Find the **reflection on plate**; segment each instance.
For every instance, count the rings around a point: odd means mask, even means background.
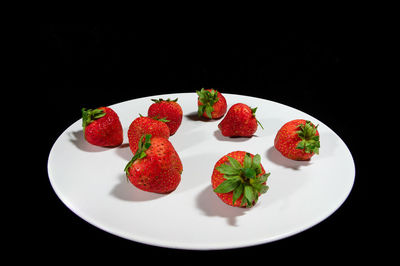
[[[351,154],[342,140],[329,128],[320,121],[300,111],[284,105],[263,99],[224,93],[228,103],[228,108],[235,103],[241,102],[257,108],[257,119],[265,126],[263,131],[260,127],[252,138],[229,138],[222,136],[216,125],[222,120],[205,121],[197,118],[197,93],[180,93],[139,98],[110,106],[119,116],[124,129],[124,144],[115,148],[104,148],[91,145],[84,140],[80,119],[62,133],[52,147],[48,161],[48,172],[51,184],[56,193],[66,206],[79,216],[100,229],[130,240],[157,246],[187,249],[223,249],[249,246],[274,241],[300,232],[320,222],[329,216],[344,202],[351,190],[355,175],[355,168]],[[126,132],[130,124],[139,114],[146,114],[152,98],[177,98],[184,112],[183,120],[178,132],[169,138],[183,162],[183,171],[181,183],[175,191],[166,195],[156,194],[142,191],[127,182],[123,169],[132,156],[128,144]],[[255,207],[248,209],[232,207],[225,204],[213,193],[211,185],[211,175],[215,162],[222,156],[234,150],[242,150],[261,155],[264,168],[271,173],[268,181],[269,191],[261,197]],[[307,162],[300,162],[287,159],[273,148],[274,135],[285,122],[298,118],[307,119],[318,125],[321,142],[320,153]]]

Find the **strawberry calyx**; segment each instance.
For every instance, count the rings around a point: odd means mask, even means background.
[[[159,118],[158,114],[157,116],[153,117],[151,117],[152,119],[157,120],[162,122],[166,122],[164,123],[169,122],[171,121],[166,118],[168,117]]]
[[[172,101],[169,97],[167,100],[165,100],[161,98],[157,99],[152,99],[150,100],[156,103],[159,103],[163,101],[170,102],[177,102],[178,100],[178,98],[177,98],[173,100]]]
[[[227,156],[229,162],[222,164],[216,168],[220,173],[224,174],[225,181],[222,182],[219,186],[214,189],[214,192],[219,193],[226,193],[233,192],[232,206],[243,195],[240,206],[246,205],[246,207],[252,207],[258,200],[259,194],[266,193],[269,187],[264,184],[267,180],[270,174],[268,173],[258,176],[262,173],[261,162],[261,157],[258,153],[252,159],[250,154],[246,152],[244,159],[243,166],[235,159],[229,156]]]
[[[256,118],[255,113],[258,107],[254,107],[256,108],[250,108],[252,112],[252,115]],[[258,119],[256,119],[258,125],[259,124],[262,129],[264,130],[263,126],[262,125]]]
[[[89,109],[83,108],[81,109],[82,113],[82,125],[84,129],[91,123],[95,120],[105,116],[106,114],[104,110],[100,109]]]
[[[171,121],[166,118],[168,117],[165,117],[159,118],[159,115],[157,115],[153,117],[149,117],[152,119],[157,120],[163,122],[169,122]],[[146,117],[144,116],[143,115],[139,113],[140,118],[141,117]]]
[[[150,140],[152,135],[150,134],[145,134],[147,135],[142,135],[138,143],[138,148],[136,152],[132,158],[127,164],[124,169],[125,172],[128,177],[129,175],[129,169],[136,160],[141,159],[147,156],[146,151],[151,145],[151,144]]]
[[[196,92],[198,96],[198,100],[204,105],[199,105],[198,108],[198,115],[200,118],[203,114],[205,112],[207,116],[211,119],[212,117],[211,113],[214,111],[213,105],[219,100],[218,95],[218,91],[213,89],[209,91],[203,88],[199,91],[196,91]]]
[[[301,124],[297,127],[300,129],[296,132],[300,138],[302,140],[297,144],[296,149],[299,149],[304,150],[305,153],[314,153],[319,154],[319,150],[320,146],[319,136],[317,135],[316,134],[318,126],[314,126],[311,122],[307,120],[305,124]]]

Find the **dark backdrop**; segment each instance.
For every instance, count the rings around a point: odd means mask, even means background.
[[[42,122],[45,129],[41,132],[40,177],[38,199],[42,201],[39,210],[41,219],[37,229],[45,245],[44,249],[61,256],[84,254],[92,258],[118,258],[152,252],[168,259],[177,254],[188,259],[197,256],[204,258],[234,256],[245,254],[256,257],[265,257],[260,261],[267,263],[269,255],[285,261],[299,259],[305,262],[318,259],[317,254],[333,259],[345,258],[366,243],[369,224],[366,218],[368,207],[369,183],[360,146],[358,117],[361,112],[355,106],[359,89],[354,81],[354,41],[352,34],[342,28],[303,30],[296,29],[276,30],[267,27],[234,29],[230,27],[186,29],[144,29],[135,25],[101,25],[61,24],[57,25],[40,25],[39,69],[40,83],[34,92],[45,115]],[[57,137],[71,124],[80,118],[81,107],[93,108],[139,97],[174,92],[193,92],[203,87],[219,89],[224,92],[254,96],[282,103],[301,110],[321,120],[339,135],[349,147],[356,163],[356,178],[352,192],[341,208],[323,222],[306,231],[283,240],[253,247],[217,252],[197,252],[166,249],[149,246],[123,239],[105,232],[87,223],[69,210],[57,197],[52,189],[47,176],[47,156]],[[340,165],[337,170],[340,176]]]

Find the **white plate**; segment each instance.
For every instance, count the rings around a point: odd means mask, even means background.
[[[216,125],[222,120],[202,121],[197,119],[197,95],[193,93],[180,93],[139,98],[110,106],[118,113],[124,129],[124,142],[122,146],[114,148],[102,148],[87,143],[84,139],[80,119],[69,127],[58,138],[51,150],[48,161],[48,173],[53,189],[66,206],[79,216],[100,229],[127,239],[156,246],[187,249],[222,249],[248,246],[270,242],[293,235],[313,226],[328,217],[344,202],[351,190],[355,175],[355,166],[350,152],[342,140],[329,128],[320,121],[300,111],[284,105],[263,99],[224,93],[229,107],[235,103],[241,102],[253,107],[258,107],[256,114],[264,129],[259,128],[253,138],[229,138],[222,136]],[[169,98],[173,99],[178,98],[184,113],[182,124],[175,135],[169,137],[183,163],[183,172],[181,182],[175,191],[166,195],[156,194],[142,191],[127,182],[123,169],[132,156],[128,144],[126,132],[130,124],[140,113],[146,115],[152,98]],[[260,197],[256,206],[250,209],[232,207],[225,204],[213,193],[211,185],[211,175],[215,162],[224,155],[234,150],[242,150],[261,155],[263,168],[272,173],[268,181],[269,191]],[[308,162],[299,162],[286,159],[273,148],[274,135],[285,122],[298,118],[308,119],[319,126],[321,144],[320,155],[316,155]]]

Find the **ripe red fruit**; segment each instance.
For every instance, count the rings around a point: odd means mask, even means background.
[[[261,123],[256,119],[255,114],[257,108],[251,108],[245,104],[241,103],[237,103],[232,106],[224,118],[219,124],[218,127],[221,131],[222,135],[230,137],[250,137],[256,132],[258,123],[262,127]]]
[[[232,206],[241,207],[252,207],[258,200],[259,196],[268,190],[266,183],[270,173],[266,173],[261,163],[261,156],[257,154],[255,156],[244,151],[234,151],[224,156],[215,164],[211,180],[214,191],[219,198],[225,203]]]
[[[143,135],[150,134],[154,137],[162,137],[168,139],[170,135],[170,131],[167,125],[163,122],[159,120],[148,117],[140,116],[133,121],[130,125],[128,131],[128,139],[130,148],[133,154],[135,154],[138,147],[139,141]]]
[[[165,100],[161,99],[151,99],[154,103],[149,107],[148,112],[148,116],[153,118],[160,119],[165,119],[170,131],[170,135],[173,135],[178,129],[182,121],[183,113],[181,106],[177,103],[178,97],[174,100],[169,99]]]
[[[101,146],[109,147],[118,146],[122,144],[123,140],[123,132],[121,123],[118,116],[111,108],[107,107],[100,107],[96,109],[90,109],[82,108],[82,123],[85,139],[90,143],[94,145]]]
[[[195,91],[198,95],[198,116],[201,117],[201,116],[212,119],[216,119],[221,117],[225,114],[227,109],[227,105],[225,97],[218,91],[213,89],[205,89],[203,88],[199,91]]]
[[[318,125],[316,126],[309,121],[302,119],[297,119],[288,122],[281,127],[276,136],[274,141],[274,145],[277,150],[284,156],[290,159],[295,160],[309,160],[315,154],[319,154],[320,142],[319,137],[319,133],[317,129]]]
[[[124,170],[129,181],[138,188],[145,191],[159,193],[169,193],[176,189],[180,182],[183,168],[180,158],[172,145],[168,140],[162,137],[153,137],[149,134],[141,137],[140,142],[139,140],[137,151],[131,160],[129,161]]]

